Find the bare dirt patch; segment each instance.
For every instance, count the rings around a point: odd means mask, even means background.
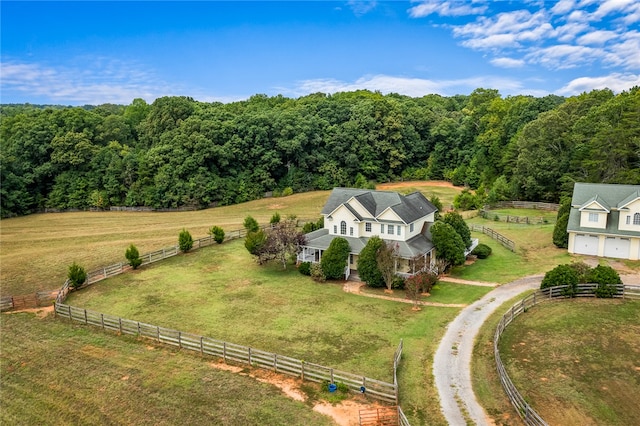
[[[305,401],[307,396],[300,388],[302,384],[302,380],[265,370],[246,367],[235,366],[227,364],[223,362],[212,362],[208,364],[213,368],[235,373],[253,378],[261,382],[271,384],[277,387],[288,397],[297,401]],[[351,426],[359,424],[359,410],[375,408],[380,405],[350,400],[346,400],[337,404],[333,404],[323,401],[314,405],[313,410],[331,417],[339,426]]]
[[[405,182],[397,182],[385,183],[377,185],[377,190],[390,190],[410,187],[423,186],[443,187],[447,187],[463,189],[463,187],[454,186],[451,182],[443,181],[407,181]]]
[[[24,309],[12,311],[4,312],[8,314],[17,313],[21,313],[23,312],[34,313],[38,318],[42,319],[48,316],[49,314],[54,312],[54,306],[46,306],[48,307],[43,307]]]

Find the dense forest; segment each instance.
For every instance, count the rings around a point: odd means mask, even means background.
[[[119,206],[149,206],[155,208],[237,203],[262,197],[265,192],[296,192],[340,186],[364,186],[377,182],[405,179],[445,179],[474,189],[493,200],[517,199],[555,202],[572,191],[573,181],[640,184],[640,87],[616,95],[608,90],[597,90],[570,98],[518,96],[502,97],[496,90],[478,89],[469,95],[446,96],[430,95],[419,98],[360,91],[328,95],[319,93],[295,99],[257,95],[245,101],[229,103],[203,103],[187,97],[162,97],[149,104],[138,98],[130,104],[75,107],[22,105],[1,105],[0,116],[1,217],[25,214],[47,207],[58,209]]]

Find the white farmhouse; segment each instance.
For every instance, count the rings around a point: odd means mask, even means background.
[[[569,237],[568,249],[570,253],[635,260],[640,259],[640,185],[597,184],[583,183],[576,183],[574,187],[569,220],[567,230]]]
[[[434,223],[436,207],[419,192],[404,196],[395,192],[347,188],[334,188],[321,212],[324,219],[324,228],[307,234],[307,241],[297,260],[315,263],[320,262],[323,251],[327,249],[334,238],[339,237],[345,238],[349,243],[351,250],[344,278],[357,269],[358,256],[371,237],[378,236],[384,240],[395,242],[398,250],[397,274],[407,276],[417,272],[415,259],[421,258],[419,264],[425,264],[432,268],[435,263],[434,247],[430,239],[429,227]]]

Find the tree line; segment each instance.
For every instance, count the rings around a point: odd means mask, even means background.
[[[294,99],[281,96],[254,95],[247,100],[223,104],[202,102],[181,96],[157,98],[151,105],[139,98],[130,104],[75,107],[24,105],[1,105],[0,110],[0,188],[2,217],[26,214],[44,208],[103,208],[115,205],[161,208],[234,204],[262,197],[265,192],[324,190],[339,186],[368,187],[374,182],[408,179],[445,179],[475,190],[493,200],[515,199],[557,202],[561,196],[570,194],[574,181],[636,184],[640,182],[640,88],[636,87],[616,95],[609,90],[597,90],[568,98],[554,96],[501,96],[497,90],[478,88],[469,95],[411,97],[367,91],[344,92],[331,95],[318,93]]]

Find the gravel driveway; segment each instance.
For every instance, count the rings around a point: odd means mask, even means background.
[[[457,317],[449,324],[446,332],[435,354],[433,369],[436,384],[440,398],[441,409],[448,423],[453,426],[466,425],[468,418],[477,425],[486,425],[490,424],[483,409],[476,400],[472,387],[470,369],[470,365],[475,338],[485,320],[501,305],[506,301],[529,289],[539,288],[543,275],[523,278],[495,288],[481,299],[463,309]]]

